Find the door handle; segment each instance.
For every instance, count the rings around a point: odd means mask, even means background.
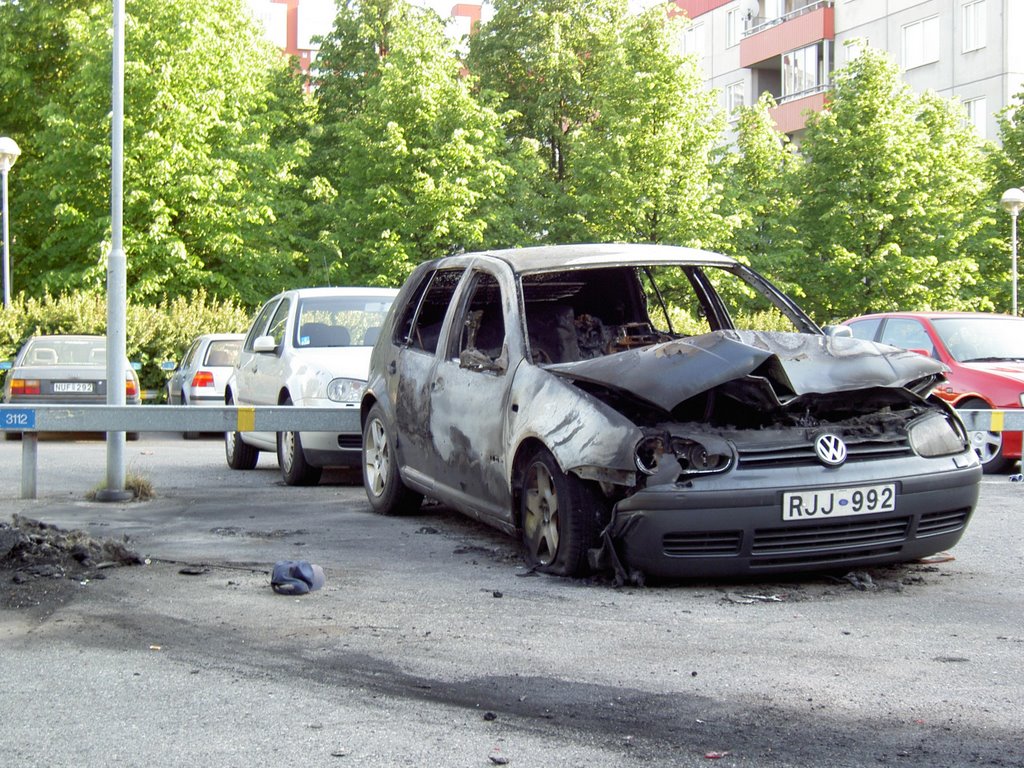
[[[389,374],[394,375],[397,369],[396,361],[393,360],[389,362],[387,369]]]

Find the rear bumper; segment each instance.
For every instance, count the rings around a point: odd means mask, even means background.
[[[753,575],[874,566],[915,560],[953,547],[962,536],[977,503],[981,471],[975,460],[970,466],[957,466],[951,461],[916,459],[892,464],[906,464],[909,471],[887,473],[885,478],[864,468],[850,472],[787,473],[789,482],[764,483],[767,473],[740,486],[703,489],[676,485],[645,489],[619,502],[603,535],[602,560],[613,551],[620,577],[632,578],[637,571],[650,576],[674,578]],[[895,509],[887,513],[783,522],[782,497],[785,491],[849,487],[882,482],[895,482],[897,493]],[[734,481],[743,473],[730,473]]]

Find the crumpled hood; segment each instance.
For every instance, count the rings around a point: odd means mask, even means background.
[[[913,381],[944,372],[946,368],[942,363],[907,350],[900,350],[853,338],[794,333],[748,331],[716,331],[704,335],[681,339],[583,361],[546,366],[547,371],[572,379],[625,390],[669,412],[681,402],[719,385],[757,372],[771,380],[780,401],[810,393],[830,393],[878,387],[902,387]]]

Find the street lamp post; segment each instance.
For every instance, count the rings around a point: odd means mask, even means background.
[[[1012,314],[1017,317],[1017,218],[1019,213],[1024,206],[1024,191],[1018,188],[1012,188],[1005,191],[1001,199],[1001,204],[1011,217],[1012,231],[1012,261],[1011,280],[1012,302]]]
[[[22,152],[15,141],[7,137],[0,137],[0,176],[2,176],[3,262],[3,306],[6,310],[10,305],[10,270],[9,247],[8,177],[8,172]]]

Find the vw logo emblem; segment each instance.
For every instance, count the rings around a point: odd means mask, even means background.
[[[826,434],[818,437],[815,443],[815,451],[820,461],[827,466],[835,467],[843,464],[847,457],[847,449],[845,444],[841,438],[835,435],[830,434]]]

